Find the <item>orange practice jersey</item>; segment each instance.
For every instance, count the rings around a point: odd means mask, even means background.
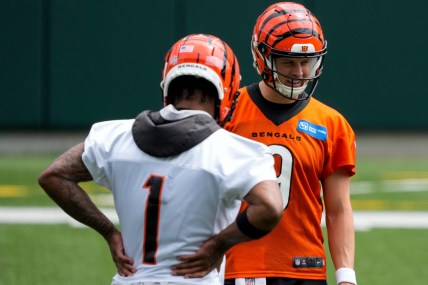
[[[261,239],[237,245],[227,253],[226,270],[226,279],[250,277],[281,277],[301,279],[326,279],[326,256],[323,245],[324,240],[321,225],[323,207],[321,195],[321,181],[330,175],[337,169],[343,167],[349,171],[350,176],[354,175],[356,154],[354,132],[343,116],[333,109],[313,98],[287,106],[272,103],[262,98],[257,83],[241,89],[236,108],[230,121],[225,125],[225,129],[240,135],[263,143],[269,146],[274,155],[278,181],[280,185],[285,207],[282,219],[276,228],[268,235]],[[285,112],[283,107],[288,108]]]

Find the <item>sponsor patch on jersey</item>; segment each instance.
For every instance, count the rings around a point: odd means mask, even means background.
[[[327,128],[323,126],[316,125],[308,121],[304,120],[299,120],[297,128],[297,131],[303,132],[313,137],[321,140],[324,141],[327,139]]]

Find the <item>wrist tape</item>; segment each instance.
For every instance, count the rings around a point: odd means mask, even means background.
[[[356,285],[357,285],[356,279],[356,275],[354,270],[350,268],[339,268],[336,272],[336,278],[337,284],[341,284],[339,283],[344,282],[352,283]]]
[[[266,231],[258,229],[252,225],[248,219],[247,212],[247,208],[237,216],[236,221],[238,227],[241,232],[247,236],[253,239],[259,239],[264,236],[268,234],[270,231]]]

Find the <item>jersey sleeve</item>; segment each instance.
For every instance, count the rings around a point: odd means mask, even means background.
[[[118,136],[123,130],[127,129],[128,125],[132,123],[133,120],[118,120],[116,121],[107,121],[94,124],[84,142],[84,151],[82,155],[82,159],[85,165],[88,169],[96,183],[109,189],[112,189],[108,178],[108,162],[112,154],[114,146]]]
[[[265,180],[271,180],[276,181],[276,174],[274,168],[274,159],[269,149],[266,145],[232,134],[233,140],[232,141],[227,141],[229,147],[225,147],[229,152],[224,154],[223,156],[227,161],[223,163],[223,167],[224,183],[223,187],[228,190],[226,196],[226,200],[234,199],[242,200],[255,185]],[[231,144],[237,144],[233,148]]]
[[[327,160],[324,166],[324,170],[322,175],[322,179],[324,179],[330,175],[339,168],[345,168],[348,172],[351,177],[356,173],[356,139],[355,134],[348,122],[340,115],[334,120],[334,127],[328,130],[334,130],[329,138],[329,155]]]

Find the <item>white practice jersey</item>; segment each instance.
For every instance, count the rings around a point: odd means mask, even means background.
[[[238,212],[240,200],[258,183],[264,180],[277,180],[273,166],[273,157],[266,146],[220,129],[214,132],[201,142],[189,149],[177,155],[166,157],[157,157],[149,155],[141,150],[135,142],[132,133],[132,129],[135,119],[102,122],[94,125],[85,141],[83,160],[95,181],[113,192],[115,206],[119,219],[126,255],[133,258],[137,271],[132,277],[122,277],[116,274],[114,280],[123,284],[134,282],[181,282],[185,284],[218,284],[218,274],[216,269],[203,279],[185,279],[180,276],[171,276],[171,266],[178,263],[176,256],[191,254],[198,250],[202,243],[234,221]],[[192,115],[192,110],[184,112]]]

